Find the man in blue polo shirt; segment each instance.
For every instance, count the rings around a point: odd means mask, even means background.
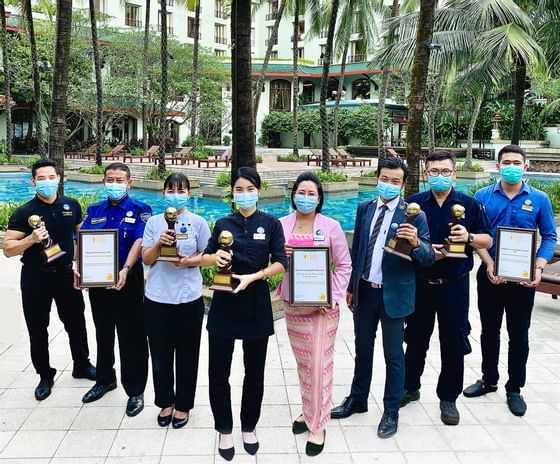
[[[473,267],[473,249],[491,247],[492,241],[490,224],[481,204],[471,197],[454,189],[453,184],[456,179],[454,157],[447,151],[436,151],[427,157],[425,175],[431,190],[411,196],[407,201],[418,203],[426,215],[437,262],[431,268],[418,268],[416,275],[416,296],[414,313],[408,316],[404,339],[407,344],[405,356],[405,387],[401,407],[420,398],[420,380],[424,369],[426,356],[436,317],[438,321],[441,363],[441,369],[437,385],[437,394],[440,401],[441,421],[448,425],[458,425],[460,417],[455,401],[463,389],[464,356],[472,351],[468,340],[470,325],[468,320],[469,300],[469,273]],[[465,243],[465,258],[445,257],[441,250],[446,239],[453,243]],[[464,208],[464,213],[456,225],[452,223],[452,211],[457,205]]]
[[[465,389],[463,393],[467,397],[477,397],[497,390],[500,340],[500,330],[505,310],[509,338],[508,361],[508,380],[505,386],[508,406],[511,412],[517,416],[524,416],[527,406],[519,390],[524,386],[526,377],[526,366],[529,350],[528,335],[536,287],[540,282],[543,268],[553,256],[557,239],[555,222],[550,200],[545,193],[526,184],[522,179],[524,173],[527,168],[526,155],[523,149],[515,145],[508,145],[501,149],[498,155],[498,166],[501,178],[500,182],[482,189],[475,194],[475,198],[485,206],[495,238],[497,226],[502,226],[532,229],[538,229],[541,236],[541,242],[536,254],[536,265],[534,281],[527,283],[507,283],[501,278],[495,275],[494,263],[495,245],[488,250],[478,250],[483,262],[477,274],[478,288],[478,303],[481,321],[482,379]]]
[[[129,398],[126,410],[128,416],[136,416],[144,408],[143,393],[147,382],[148,364],[147,337],[143,319],[144,279],[142,263],[140,257],[142,237],[147,220],[151,217],[151,207],[128,196],[128,191],[131,185],[130,171],[127,165],[119,162],[110,164],[105,170],[104,180],[107,199],[89,206],[81,229],[118,229],[119,261],[119,272],[117,285],[107,288],[90,288],[89,294],[94,322],[96,327],[97,353],[97,376],[96,383],[84,396],[82,400],[85,404],[97,400],[116,387],[114,347],[115,328],[118,334],[121,365],[121,381]]]

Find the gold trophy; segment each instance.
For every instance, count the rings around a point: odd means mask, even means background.
[[[41,243],[44,249],[40,252],[45,263],[49,263],[61,257],[67,253],[61,249],[60,245],[54,244],[50,236],[42,240]],[[37,229],[44,225],[44,223],[41,216],[37,215],[31,215],[28,219],[28,223],[32,229]]]
[[[414,247],[406,239],[398,238],[393,238],[389,240],[388,245],[384,247],[385,251],[389,252],[409,261],[413,261],[410,255]],[[407,205],[406,213],[407,219],[407,223],[412,223],[415,218],[421,211],[420,205],[416,203],[411,203]]]
[[[467,254],[465,252],[466,242],[458,242],[452,241],[448,238],[445,238],[443,247],[440,251],[445,257],[454,258],[467,258]],[[456,204],[451,207],[452,226],[460,224],[460,219],[464,217],[465,209],[462,205]]]
[[[238,283],[232,280],[232,265],[231,260],[227,265],[218,269],[213,278],[213,284],[209,289],[228,292],[233,292]],[[224,230],[219,234],[218,241],[221,249],[231,254],[231,248],[234,241],[233,235],[230,231]]]
[[[160,257],[156,260],[160,261],[175,262],[181,261],[179,255],[178,257],[177,250],[175,232],[175,224],[178,216],[176,208],[172,207],[168,207],[164,213],[164,217],[167,223],[168,228],[172,231],[175,238],[171,245],[160,245]]]

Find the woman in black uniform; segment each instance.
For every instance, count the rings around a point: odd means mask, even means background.
[[[283,272],[287,267],[287,258],[284,248],[284,236],[279,220],[258,210],[256,205],[261,187],[260,175],[252,168],[240,167],[231,180],[234,201],[240,210],[217,221],[207,247],[202,258],[202,265],[208,267],[215,263],[220,267],[226,267],[231,261],[234,282],[239,282],[234,292],[215,291],[208,317],[207,329],[209,333],[209,386],[210,402],[215,422],[215,429],[220,433],[219,454],[228,461],[234,458],[232,433],[233,423],[229,379],[235,339],[243,340],[245,374],[241,406],[241,424],[245,451],[254,456],[259,446],[255,433],[255,428],[259,418],[264,389],[264,372],[268,338],[274,333],[271,301],[267,281],[268,277]],[[231,253],[220,248],[218,237],[222,231],[229,231],[234,236]]]

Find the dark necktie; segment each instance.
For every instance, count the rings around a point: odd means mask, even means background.
[[[379,214],[376,221],[369,239],[368,244],[366,258],[364,267],[363,277],[366,281],[369,276],[372,263],[373,253],[376,241],[378,237],[384,218],[385,214],[388,209],[386,205],[381,205]]]

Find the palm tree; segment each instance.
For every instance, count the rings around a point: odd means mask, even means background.
[[[101,150],[103,142],[104,129],[103,120],[103,94],[101,68],[101,63],[99,51],[99,47],[97,33],[97,28],[95,4],[94,0],[89,0],[89,8],[91,28],[93,53],[96,87],[96,95],[97,99],[96,106],[96,148],[95,161],[96,165],[101,166],[102,162]]]
[[[69,69],[68,65],[70,50],[72,26],[72,0],[57,0],[56,17],[55,62],[53,70],[53,83],[52,96],[51,119],[49,141],[49,154],[52,159],[56,160],[58,169],[62,179],[64,172],[64,150],[66,138],[65,134],[68,90],[68,73]],[[64,187],[62,181],[58,189],[62,194]]]
[[[11,106],[11,81],[10,76],[11,72],[10,67],[9,55],[7,44],[6,16],[5,7],[5,0],[0,0],[1,37],[0,35],[2,50],[2,54],[4,77],[5,108],[6,116],[6,134],[5,153],[7,160],[11,160],[12,154],[12,129]]]
[[[145,18],[143,42],[143,54],[142,87],[142,131],[143,147],[145,152],[147,151],[149,146],[147,122],[148,121],[147,106],[146,102],[148,90],[148,78],[149,44],[150,22],[150,11],[151,7],[150,0],[146,0],[145,7]]]
[[[199,36],[200,20],[201,0],[189,0],[189,2],[195,2],[194,38],[193,57],[193,66],[191,88],[191,131],[191,145],[194,149],[196,146],[197,115],[198,97],[198,72],[199,50]]]
[[[167,13],[167,0],[160,0],[160,12],[161,16],[160,20],[161,28],[161,95],[160,108],[159,149],[158,172],[159,176],[163,177],[166,171],[165,162],[165,156],[167,141],[167,127],[168,129],[167,114],[168,86],[168,44]]]

